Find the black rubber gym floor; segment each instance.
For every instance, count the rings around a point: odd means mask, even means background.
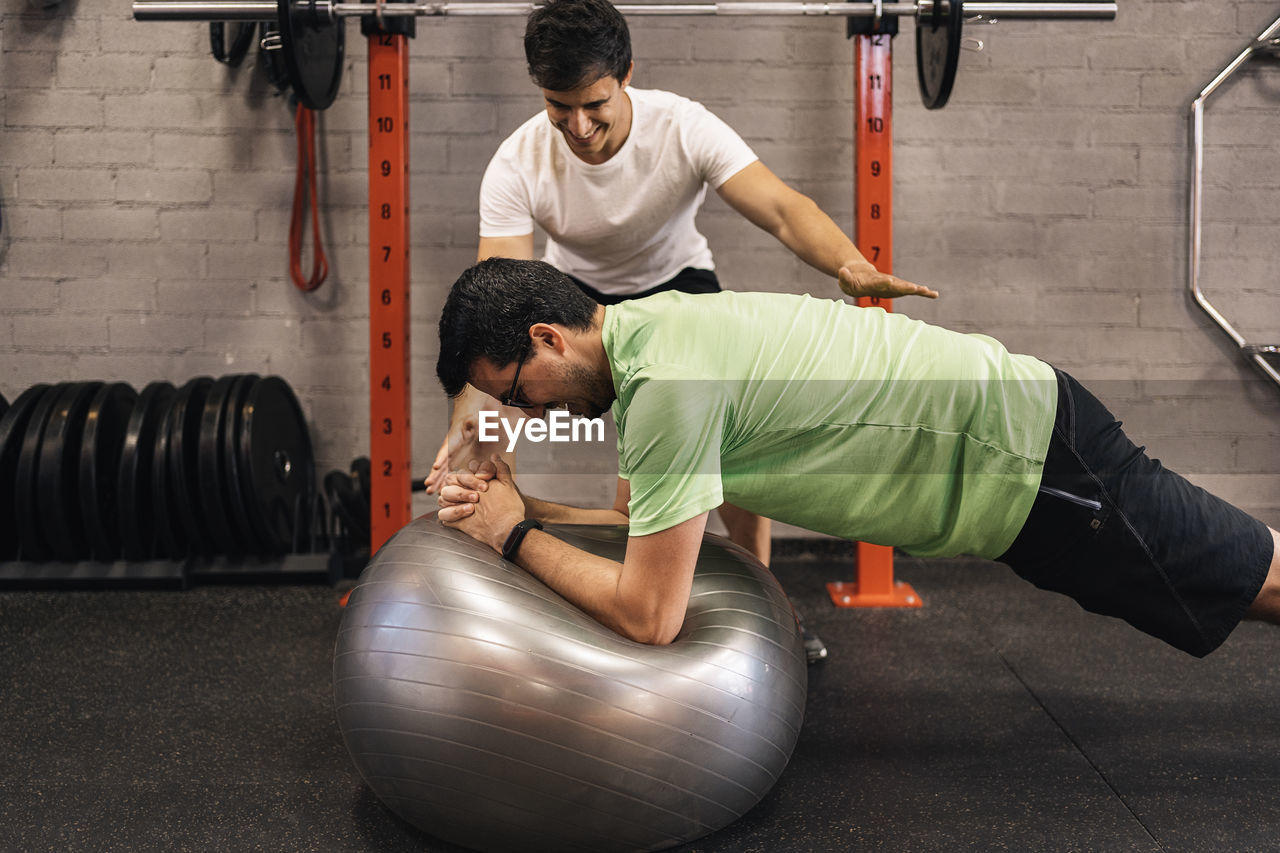
[[[680,851],[1180,851],[1280,850],[1280,629],[1248,623],[1205,661],[1186,657],[1118,622],[1083,613],[1070,601],[1035,590],[995,563],[898,559],[898,573],[924,597],[925,608],[913,611],[836,610],[826,600],[824,581],[852,579],[848,559],[776,559],[777,575],[831,650],[828,661],[811,668],[807,717],[794,757],[774,790],[739,822]],[[330,669],[341,591],[322,586],[206,586],[184,591],[5,592],[0,600],[0,850],[320,851],[457,851],[398,820],[365,788],[348,759],[332,713]]]

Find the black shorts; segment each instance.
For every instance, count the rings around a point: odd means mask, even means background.
[[[1024,526],[1012,546],[999,559],[1036,586],[1070,595],[1087,610],[1124,619],[1135,627],[1195,656],[1206,655],[1226,640],[1262,587],[1273,555],[1274,541],[1266,525],[1165,468],[1126,438],[1117,419],[1072,377],[1058,370],[1059,402],[1040,492]]]
[[[568,276],[582,291],[602,305],[614,305],[627,300],[642,298],[659,293],[674,290],[694,294],[719,292],[721,288],[714,272],[710,270],[688,267],[683,269],[670,280],[645,291],[629,294],[608,294],[600,292],[586,283],[572,276]]]

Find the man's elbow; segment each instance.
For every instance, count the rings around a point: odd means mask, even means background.
[[[625,629],[622,633],[628,639],[642,644],[662,646],[672,643],[678,635],[681,626],[677,625],[674,629],[663,626],[636,626]]]
[[[618,632],[632,641],[648,645],[667,645],[675,640],[683,626],[683,609],[679,614],[671,613],[651,613],[641,618],[635,618],[627,620],[617,628]]]

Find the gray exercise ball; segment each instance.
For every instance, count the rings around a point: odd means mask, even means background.
[[[716,535],[703,538],[684,627],[672,645],[651,646],[629,641],[596,622],[517,566],[429,515],[407,525],[377,552],[350,596],[335,645],[334,686],[338,724],[359,773],[382,801],[409,823],[441,839],[483,851],[637,851],[666,849],[723,828],[753,807],[775,783],[791,756],[803,718],[808,677],[794,613],[776,580],[748,553]],[[628,535],[625,526],[548,526],[548,532],[580,549],[621,560]]]

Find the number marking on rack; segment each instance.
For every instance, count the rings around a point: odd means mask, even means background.
[[[371,553],[411,520],[411,456],[409,346],[408,84],[408,37],[378,33],[369,36],[368,102],[369,111],[370,321],[370,450],[372,462],[371,502]]]
[[[892,273],[892,57],[891,36],[883,34],[855,36],[855,229],[855,242],[880,272]],[[828,582],[828,592],[834,604],[843,607],[880,606],[921,607],[920,598],[909,585],[895,580],[892,547],[857,542],[857,582]],[[863,296],[856,301],[861,307],[876,306],[892,312],[892,299]]]

